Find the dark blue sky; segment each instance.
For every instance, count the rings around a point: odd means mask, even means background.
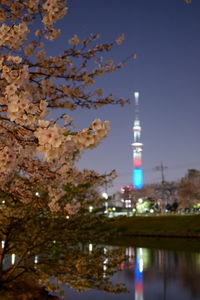
[[[200,169],[200,140],[199,136],[200,108],[200,0],[194,0],[189,6],[181,0],[68,0],[69,12],[59,25],[62,30],[62,36],[49,48],[55,53],[64,48],[67,41],[73,34],[77,34],[80,38],[85,38],[91,33],[100,33],[102,42],[112,41],[121,33],[125,34],[126,38],[122,46],[115,48],[112,54],[113,60],[118,61],[133,52],[137,52],[138,58],[129,62],[123,69],[96,82],[96,86],[102,87],[105,93],[113,92],[116,96],[133,99],[133,92],[136,90],[140,92],[140,112],[142,128],[142,141],[144,145],[143,158],[144,182],[148,183],[160,181],[160,173],[153,170],[162,161],[168,168],[165,173],[166,179],[170,181],[183,177],[189,167]],[[112,131],[96,150],[90,150],[85,153],[79,164],[80,168],[87,167],[102,172],[108,172],[113,169],[117,170],[119,177],[115,181],[115,190],[119,189],[121,185],[130,184],[132,180],[132,151],[131,144],[133,139],[132,128],[134,117],[134,108],[133,103],[123,108],[108,106],[96,111],[88,111],[80,110],[70,113],[76,120],[77,128],[83,128],[89,125],[94,118],[108,119],[111,123]]]

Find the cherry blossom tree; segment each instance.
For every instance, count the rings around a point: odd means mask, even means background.
[[[200,171],[195,169],[189,169],[187,173],[181,180],[179,184],[178,191],[179,197],[178,199],[180,203],[180,205],[183,209],[188,208],[192,208],[194,205],[199,203],[200,199]]]
[[[90,109],[94,109],[109,104],[118,104],[123,105],[128,101],[124,99],[116,99],[112,94],[104,96],[101,88],[94,88],[95,80],[106,73],[110,73],[121,68],[128,58],[115,65],[112,60],[106,61],[102,58],[103,54],[109,51],[116,45],[120,45],[125,37],[122,33],[113,43],[98,44],[99,34],[92,35],[81,41],[76,34],[69,39],[69,47],[56,56],[47,56],[45,49],[49,41],[54,41],[60,34],[60,30],[55,27],[55,23],[66,15],[68,9],[64,0],[31,0],[23,1],[19,0],[13,1],[2,0],[0,11],[0,132],[0,191],[9,194],[12,199],[28,203],[34,200],[36,188],[40,190],[48,190],[48,206],[51,211],[60,211],[59,200],[63,196],[62,183],[76,184],[77,177],[84,179],[90,171],[81,172],[76,169],[75,163],[85,149],[96,147],[107,135],[110,129],[109,121],[94,120],[92,124],[79,131],[75,129],[73,120],[66,112],[80,107]],[[64,109],[57,119],[49,120],[48,113],[58,109]]]
[[[1,287],[13,288],[13,283],[31,286],[29,280],[36,285],[52,288],[48,281],[51,276],[59,277],[60,282],[67,282],[71,286],[80,289],[93,287],[114,291],[119,289],[113,289],[106,276],[113,271],[116,264],[122,258],[110,254],[110,266],[105,274],[102,268],[102,262],[106,255],[99,249],[92,253],[82,254],[76,242],[87,242],[92,239],[97,242],[108,234],[105,228],[104,233],[99,234],[98,229],[104,222],[104,217],[88,215],[84,218],[78,214],[82,208],[90,203],[101,201],[97,191],[98,187],[117,175],[112,170],[110,174],[100,175],[95,171],[85,169],[81,171],[76,168],[76,163],[82,154],[84,150],[94,148],[107,136],[110,129],[109,121],[95,120],[80,131],[74,127],[74,121],[70,116],[70,111],[78,108],[95,109],[110,104],[118,104],[123,106],[128,100],[115,98],[112,94],[104,95],[102,88],[96,88],[95,80],[107,73],[111,73],[121,68],[133,55],[116,64],[111,60],[107,61],[103,59],[105,53],[111,51],[113,47],[121,44],[124,38],[123,34],[110,43],[98,43],[99,35],[93,34],[81,41],[76,34],[69,38],[67,47],[55,56],[49,56],[45,50],[49,43],[55,40],[62,32],[54,25],[67,14],[67,3],[63,0],[2,0],[0,8],[0,226],[0,277]],[[10,265],[4,266],[5,259],[15,254],[17,259]],[[53,114],[55,110],[61,114],[56,118],[50,119],[49,113]],[[40,257],[35,266],[33,261],[36,256]],[[11,299],[9,295],[5,295],[4,299]],[[27,295],[23,295],[23,299],[29,299]]]

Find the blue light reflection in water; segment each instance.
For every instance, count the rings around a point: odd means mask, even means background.
[[[144,265],[143,258],[143,250],[142,248],[138,248],[136,249],[135,262],[135,274],[134,272],[135,279],[135,300],[143,300],[143,263]]]

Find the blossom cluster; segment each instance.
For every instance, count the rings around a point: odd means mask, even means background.
[[[18,50],[22,45],[26,39],[27,33],[30,31],[25,23],[22,23],[18,25],[14,25],[11,27],[6,24],[2,24],[0,27],[0,47],[5,46],[9,47],[12,50]]]
[[[64,136],[65,128],[57,125],[52,126],[48,126],[48,121],[45,122],[39,122],[40,125],[37,129],[34,134],[38,141],[39,146],[37,148],[38,152],[44,155],[45,160],[49,161],[53,161],[58,160],[67,152],[71,150],[72,152],[72,148],[74,144],[73,141],[73,136]]]
[[[48,161],[53,161],[61,159],[65,155],[70,151],[74,151],[76,149],[80,151],[87,148],[93,148],[97,146],[102,139],[106,137],[109,131],[110,127],[108,121],[103,122],[99,119],[94,121],[89,129],[84,129],[76,134],[70,133],[66,135],[66,129],[57,125],[50,126],[49,121],[39,121],[39,125],[40,125],[37,129],[34,134],[38,141],[39,145],[37,149],[40,153],[44,155],[44,158]]]
[[[100,119],[96,119],[92,124],[90,128],[93,132],[87,129],[85,129],[78,133],[76,140],[76,145],[79,149],[92,148],[96,147],[102,139],[106,137],[110,129],[109,121],[104,121],[103,123]]]
[[[14,168],[16,167],[17,161],[17,152],[12,150],[15,150],[11,148],[11,149],[7,146],[6,146],[2,149],[1,149],[0,153],[1,169],[1,173],[8,173],[8,171],[10,171]]]
[[[42,20],[43,22],[46,26],[54,24],[56,21],[62,18],[63,18],[67,11],[67,7],[65,7],[65,1],[57,0],[48,0],[43,4],[43,8],[45,12],[45,14]]]
[[[39,104],[35,104],[31,103],[32,95],[27,85],[29,80],[29,72],[27,64],[17,68],[9,67],[11,66],[1,64],[0,68],[2,72],[1,77],[6,83],[6,86],[4,92],[4,98],[1,98],[1,105],[7,105],[7,115],[10,120],[11,121],[21,125],[25,125],[34,126],[36,125],[37,121],[45,115],[47,103],[42,99]],[[16,56],[8,56],[7,62],[13,62],[14,64],[20,62],[20,58]]]

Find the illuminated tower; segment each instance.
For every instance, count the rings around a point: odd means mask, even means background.
[[[133,187],[136,189],[141,189],[143,185],[143,181],[142,162],[142,155],[143,145],[140,140],[141,136],[141,129],[139,117],[139,92],[134,92],[135,104],[135,117],[133,129],[133,134],[134,142],[132,143],[133,151]]]

